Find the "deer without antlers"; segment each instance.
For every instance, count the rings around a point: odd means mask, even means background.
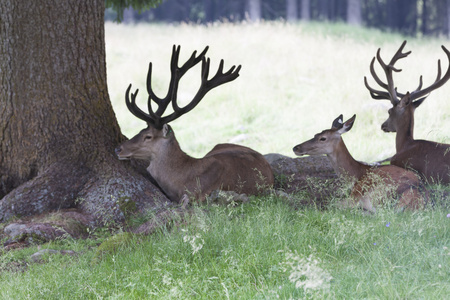
[[[222,59],[217,72],[212,78],[208,79],[210,64],[210,60],[205,58],[208,46],[197,56],[195,50],[191,56],[182,66],[178,67],[180,48],[174,46],[170,65],[171,73],[171,78],[167,95],[163,99],[156,96],[151,87],[152,66],[150,62],[147,79],[148,103],[148,114],[140,109],[135,102],[138,90],[130,95],[131,83],[126,91],[126,104],[131,113],[137,117],[147,122],[148,127],[132,138],[115,149],[119,159],[141,159],[150,161],[147,170],[170,199],[184,204],[193,198],[203,201],[207,195],[216,190],[233,191],[253,195],[259,193],[261,188],[272,186],[274,179],[271,167],[261,154],[249,148],[233,144],[218,144],[202,158],[198,159],[191,157],[182,151],[176,139],[173,131],[168,123],[193,109],[198,104],[208,91],[222,84],[232,81],[238,77],[241,66],[233,66],[228,72],[223,72],[224,63]],[[177,92],[180,79],[187,71],[200,62],[202,63],[200,87],[190,103],[182,108],[177,102]],[[162,116],[170,103],[174,111],[166,116]],[[152,106],[152,100],[157,106],[156,112]]]
[[[336,172],[342,176],[348,176],[355,181],[350,197],[351,199],[350,207],[358,203],[364,209],[371,212],[377,211],[371,199],[381,194],[382,197],[388,196],[392,192],[399,197],[398,203],[400,208],[407,208],[414,209],[422,207],[423,199],[418,189],[421,183],[419,178],[414,172],[392,165],[373,167],[357,161],[352,157],[342,139],[341,135],[351,129],[357,116],[355,115],[344,123],[342,114],[333,121],[331,129],[325,130],[317,134],[310,140],[298,145],[293,148],[294,153],[299,156],[306,155],[327,155]]]
[[[428,183],[436,183],[441,182],[446,184],[450,183],[450,145],[424,140],[415,140],[413,135],[414,127],[414,113],[416,108],[419,107],[432,91],[440,87],[446,83],[450,77],[450,53],[443,45],[442,48],[447,56],[449,61],[449,65],[447,71],[441,79],[441,65],[439,59],[436,81],[428,87],[422,90],[422,76],[420,76],[418,88],[411,92],[403,93],[398,92],[394,85],[393,72],[400,72],[401,70],[394,67],[395,63],[400,59],[408,56],[412,51],[403,52],[406,42],[405,40],[387,65],[380,56],[380,49],[378,49],[376,57],[386,76],[387,84],[379,78],[374,69],[375,56],[372,60],[370,66],[370,72],[376,82],[383,90],[377,90],[372,88],[368,83],[366,77],[364,77],[365,86],[369,91],[373,99],[390,100],[393,106],[389,111],[389,117],[381,126],[382,130],[386,132],[396,132],[396,153],[391,159],[391,164],[416,170]]]

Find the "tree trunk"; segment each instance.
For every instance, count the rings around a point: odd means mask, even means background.
[[[138,172],[129,164],[117,160],[114,154],[114,147],[124,140],[112,109],[107,91],[104,34],[104,0],[89,1],[67,0],[39,1],[25,1],[3,0],[0,4],[0,67],[1,71],[0,104],[0,223],[14,216],[32,215],[62,208],[78,207],[84,212],[92,215],[100,221],[123,220],[125,207],[143,210],[167,204],[168,200],[149,181],[141,167]]]
[[[293,22],[297,21],[298,16],[297,9],[297,0],[287,0],[286,3],[286,18],[288,22]]]
[[[329,4],[328,0],[319,0],[318,3],[318,17],[319,21],[329,21]]]
[[[347,5],[347,23],[351,25],[361,26],[362,22],[361,5],[361,0],[348,0]]]
[[[446,3],[446,29],[447,37],[450,38],[450,0],[447,0]]]
[[[301,20],[305,21],[309,21],[310,19],[310,0],[301,0]]]
[[[213,21],[217,18],[216,13],[216,4],[214,0],[203,0],[203,4],[205,17],[204,22],[208,23],[211,22],[215,22]]]
[[[261,0],[247,0],[248,13],[248,17],[250,21],[255,22],[259,22],[261,18]]]

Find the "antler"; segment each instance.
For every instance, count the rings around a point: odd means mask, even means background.
[[[149,95],[148,100],[148,109],[149,113],[144,113],[136,104],[136,98],[138,91],[131,93],[131,102],[129,98],[129,92],[131,88],[131,83],[126,91],[126,103],[129,110],[137,117],[145,121],[157,129],[161,129],[163,125],[168,123],[174,120],[193,109],[201,100],[208,91],[222,84],[232,81],[238,77],[241,66],[236,67],[232,66],[227,72],[223,72],[224,61],[222,59],[215,75],[209,81],[208,79],[210,64],[210,58],[206,59],[205,55],[209,47],[208,46],[197,56],[195,50],[188,60],[184,63],[182,67],[178,67],[178,62],[180,50],[180,46],[176,47],[174,44],[172,52],[171,65],[171,78],[167,95],[163,98],[157,97],[151,87],[151,83],[152,63],[149,64],[149,69],[147,77],[147,90]],[[184,74],[191,68],[201,61],[202,63],[201,80],[201,84],[198,91],[189,104],[181,108],[177,102],[177,93],[179,81]],[[162,117],[169,103],[172,103],[173,112],[166,116]],[[159,106],[155,112],[152,108],[152,100]]]
[[[438,70],[436,79],[434,83],[428,87],[423,90],[421,90],[422,80],[422,76],[420,76],[420,84],[419,88],[412,92],[411,93],[411,100],[414,100],[420,98],[425,98],[434,90],[440,87],[446,83],[450,78],[450,52],[442,45],[441,47],[446,54],[448,58],[449,62],[449,65],[447,70],[445,74],[441,80],[441,67],[440,60],[438,60]]]
[[[402,70],[394,67],[394,65],[398,60],[407,56],[412,52],[410,51],[406,52],[402,52],[405,45],[406,45],[406,41],[404,41],[391,60],[388,65],[385,64],[380,55],[380,47],[377,51],[376,58],[380,64],[386,75],[387,84],[382,81],[377,75],[374,69],[375,56],[372,60],[370,66],[370,71],[375,81],[388,92],[377,90],[369,86],[366,76],[364,78],[364,82],[366,87],[369,91],[373,99],[385,99],[390,100],[393,105],[396,105],[405,94],[398,92],[394,85],[392,72],[401,72]],[[441,79],[441,69],[440,60],[438,60],[438,70],[436,79],[434,83],[428,87],[422,90],[422,75],[419,79],[419,85],[414,91],[409,94],[412,101],[421,98],[417,101],[422,101],[434,90],[445,84],[450,77],[450,53],[443,45],[442,47],[448,58],[449,62],[449,66],[445,75]]]
[[[387,66],[382,59],[380,54],[381,48],[378,48],[376,58],[384,71],[387,79],[387,84],[382,81],[375,72],[374,68],[375,56],[372,60],[370,66],[370,71],[375,81],[383,88],[387,90],[387,92],[373,89],[368,84],[366,76],[364,78],[364,82],[366,87],[369,91],[373,99],[386,99],[390,100],[393,105],[397,104],[399,101],[396,89],[393,81],[392,72],[399,72],[402,70],[394,68],[394,65],[398,60],[407,56],[412,52],[410,51],[403,53],[403,49],[406,44],[405,40],[392,58]]]

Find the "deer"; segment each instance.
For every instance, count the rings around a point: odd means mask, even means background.
[[[387,65],[380,56],[380,47],[377,51],[376,58],[384,72],[386,76],[386,83],[379,78],[374,69],[375,56],[370,63],[370,72],[374,80],[383,90],[376,90],[369,85],[366,77],[364,77],[364,82],[366,87],[369,91],[372,98],[376,100],[390,100],[392,107],[388,111],[388,119],[381,125],[381,129],[385,132],[396,132],[396,153],[390,160],[390,164],[402,167],[409,168],[418,172],[426,183],[435,184],[441,183],[446,184],[450,184],[450,144],[440,143],[426,140],[414,139],[414,113],[416,108],[419,107],[432,91],[437,89],[446,83],[450,77],[450,53],[443,45],[442,48],[449,61],[449,67],[441,79],[441,65],[439,59],[436,81],[426,88],[422,89],[423,82],[421,75],[419,81],[419,86],[413,91],[404,93],[400,93],[394,85],[393,72],[399,72],[403,70],[393,67],[398,60],[408,56],[412,51],[403,52],[406,42],[405,40]]]
[[[154,92],[151,85],[152,73],[152,65],[150,61],[147,77],[147,90],[149,95],[147,103],[148,113],[137,106],[136,99],[139,89],[130,95],[131,83],[127,89],[125,95],[126,106],[133,115],[147,123],[147,128],[140,131],[137,135],[118,146],[115,151],[120,160],[138,159],[150,162],[147,170],[162,190],[171,201],[182,203],[184,208],[192,200],[204,201],[208,195],[217,190],[226,191],[232,191],[248,195],[259,195],[262,189],[271,187],[275,179],[270,165],[260,153],[247,147],[235,144],[226,143],[217,145],[202,158],[191,157],[182,150],[169,123],[192,110],[211,89],[232,81],[238,77],[241,66],[233,66],[227,71],[223,72],[224,64],[223,58],[215,75],[209,80],[210,59],[205,57],[208,46],[198,55],[196,50],[181,67],[178,66],[180,47],[173,45],[170,67],[171,76],[167,95],[163,98],[158,97]],[[179,105],[177,99],[177,93],[180,80],[185,73],[201,61],[201,78],[200,87],[189,103],[184,106]],[[163,115],[170,103],[173,111],[169,114]],[[157,109],[152,108],[156,105]]]
[[[410,209],[414,210],[422,207],[424,200],[421,194],[421,182],[419,176],[412,171],[394,165],[372,166],[355,160],[348,150],[341,136],[352,128],[357,115],[354,115],[344,123],[342,114],[333,121],[331,128],[315,134],[313,138],[298,145],[293,148],[293,152],[298,156],[309,155],[326,155],[330,161],[335,171],[340,177],[349,178],[352,185],[349,202],[343,201],[342,205],[352,207],[359,206],[365,211],[372,213],[376,213],[376,208],[373,202],[377,196],[389,197],[393,194],[398,197],[398,207],[401,209]]]

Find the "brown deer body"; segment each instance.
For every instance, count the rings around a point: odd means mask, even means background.
[[[420,83],[418,88],[410,93],[403,94],[398,92],[394,84],[392,71],[398,72],[402,71],[393,67],[396,61],[410,54],[411,52],[402,53],[403,49],[406,44],[405,40],[391,60],[389,64],[386,65],[381,58],[379,48],[376,57],[386,75],[387,83],[382,82],[375,72],[374,67],[375,56],[373,59],[370,66],[371,73],[376,82],[387,91],[375,90],[369,86],[365,77],[365,84],[373,99],[383,99],[390,100],[393,106],[389,111],[389,117],[381,126],[382,130],[386,132],[396,132],[396,153],[391,159],[391,165],[414,169],[429,183],[450,183],[450,145],[431,141],[414,139],[414,113],[416,108],[419,107],[430,93],[444,84],[450,77],[450,65],[445,75],[441,79],[441,72],[440,61],[438,61],[438,74],[434,84],[422,90],[422,77],[420,77]],[[442,45],[443,49],[450,61],[450,52]]]
[[[373,167],[357,161],[350,154],[342,139],[341,135],[351,129],[356,116],[354,116],[344,123],[341,115],[334,121],[331,129],[325,130],[317,134],[310,140],[298,145],[293,148],[294,153],[299,156],[306,155],[327,155],[336,172],[340,175],[348,176],[354,180],[353,188],[350,196],[352,201],[351,206],[358,203],[364,209],[371,212],[377,211],[372,202],[373,198],[381,193],[381,196],[389,196],[390,193],[394,193],[399,196],[398,206],[402,208],[415,209],[420,208],[423,204],[423,199],[418,189],[421,185],[419,177],[413,172],[396,166],[385,166]]]
[[[149,94],[148,106],[149,114],[145,113],[136,106],[135,99],[137,92],[131,95],[131,102],[128,97],[131,84],[126,93],[126,103],[131,112],[137,117],[147,121],[148,127],[131,139],[125,142],[116,149],[119,159],[141,159],[149,161],[148,171],[168,197],[173,201],[186,203],[190,199],[204,200],[206,196],[215,190],[233,191],[250,195],[261,193],[263,188],[272,187],[274,179],[271,167],[261,154],[247,147],[231,144],[218,144],[201,159],[191,157],[182,151],[172,129],[167,123],[175,119],[194,108],[209,90],[219,85],[233,80],[239,76],[240,65],[235,71],[234,65],[227,73],[222,73],[223,64],[222,60],[216,75],[208,81],[209,61],[204,58],[207,48],[197,57],[195,51],[190,59],[180,68],[178,64],[179,48],[174,47],[171,62],[172,77],[167,97],[163,99],[156,97],[150,88],[151,74],[151,63],[149,70],[147,82],[147,87]],[[176,93],[179,79],[186,71],[202,60],[202,82],[198,92],[192,101],[184,107],[180,108],[176,102]],[[169,102],[172,103],[173,113],[162,118],[162,115]],[[155,113],[151,107],[151,99],[158,105],[158,109]]]

